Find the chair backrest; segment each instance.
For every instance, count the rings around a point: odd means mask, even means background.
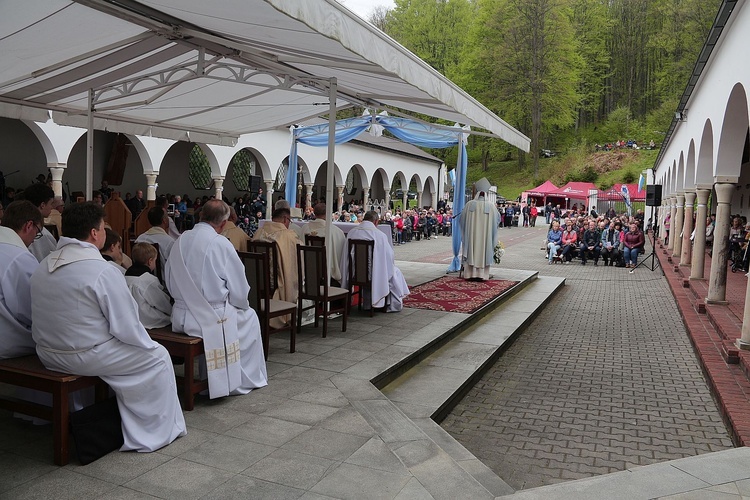
[[[365,286],[370,286],[372,279],[372,268],[374,245],[374,240],[348,239],[348,250],[347,255],[349,260],[348,265],[349,272],[348,281],[350,285]]]
[[[59,240],[59,235],[58,226],[55,224],[44,224],[44,226],[53,236],[56,240]]]
[[[268,255],[264,253],[248,252],[237,252],[244,265],[246,278],[250,287],[248,298],[250,306],[260,315],[262,311],[269,311],[270,295],[269,290]]]
[[[246,243],[247,245],[248,251],[254,253],[262,253],[268,255],[268,264],[267,268],[269,276],[270,296],[278,289],[278,249],[275,242],[270,242],[251,240]]]
[[[161,252],[159,244],[154,242],[150,244],[156,249],[157,253],[156,265],[155,270],[155,274],[158,279],[162,284],[164,283],[163,274]]]
[[[328,280],[326,260],[326,247],[301,245],[297,245],[298,258],[297,262],[300,279],[300,298],[307,298],[327,297],[328,293]],[[323,287],[323,292],[321,295],[321,287]]]
[[[325,237],[309,234],[305,234],[305,245],[309,246],[313,246],[324,247],[325,245]]]

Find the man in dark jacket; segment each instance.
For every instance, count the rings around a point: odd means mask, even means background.
[[[601,235],[597,229],[595,221],[590,221],[587,231],[584,231],[583,238],[580,245],[581,264],[586,265],[586,259],[593,257],[595,266],[598,265],[601,249]]]

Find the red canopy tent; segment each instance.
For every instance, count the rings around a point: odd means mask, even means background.
[[[557,203],[566,208],[570,208],[569,204],[570,200],[579,200],[588,203],[590,190],[598,191],[597,187],[592,183],[588,182],[568,182],[567,184],[547,194],[547,198],[553,198],[559,200],[563,200]]]
[[[546,198],[549,193],[559,189],[553,183],[548,180],[542,184],[530,190],[522,192],[521,197],[521,202],[526,203],[535,202],[537,206],[541,207],[546,204]]]

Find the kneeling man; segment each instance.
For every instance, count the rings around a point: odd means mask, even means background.
[[[267,385],[267,376],[259,323],[256,313],[249,305],[248,298],[249,289],[243,265],[231,242],[221,234],[230,215],[229,206],[221,200],[208,200],[200,212],[201,222],[191,230],[184,232],[172,247],[165,271],[165,280],[169,291],[175,301],[172,311],[172,330],[203,338],[205,349],[205,366],[208,376],[209,394],[212,399],[228,395],[244,394]]]
[[[180,408],[172,363],[167,350],[150,338],[139,320],[138,308],[129,291],[123,274],[103,259],[99,251],[103,247],[105,239],[104,214],[102,207],[90,202],[71,205],[62,215],[63,236],[59,241],[56,250],[43,260],[31,277],[32,315],[32,332],[39,358],[48,369],[85,376],[98,376],[112,388],[116,395],[121,416],[124,443],[121,449],[148,452],[164,447],[178,437],[186,434],[185,421]]]

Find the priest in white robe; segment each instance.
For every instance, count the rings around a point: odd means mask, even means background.
[[[345,252],[346,240],[346,236],[340,228],[332,224],[331,227],[331,242],[326,242],[325,246],[327,250],[331,255],[329,273],[330,278],[334,280],[338,283],[341,283],[341,263]],[[312,207],[316,218],[304,225],[302,229],[304,234],[309,234],[322,237],[325,237],[326,217],[326,207],[325,203],[319,203]]]
[[[385,306],[388,298],[388,312],[397,312],[403,309],[403,298],[410,293],[408,286],[400,270],[396,267],[393,248],[387,236],[377,228],[379,217],[376,211],[367,211],[363,221],[358,227],[351,229],[347,235],[347,241],[353,239],[374,240],[372,271],[372,307],[381,308]],[[342,288],[348,288],[348,258],[345,254],[341,264]],[[365,295],[366,306],[370,303],[369,297]]]
[[[105,242],[104,213],[102,207],[91,202],[75,204],[65,210],[62,221],[64,237],[60,239],[57,250],[51,253],[35,271],[31,279],[32,309],[32,332],[39,358],[48,369],[86,376],[98,376],[112,388],[116,395],[121,416],[124,441],[121,451],[149,452],[162,448],[186,433],[185,421],[179,403],[174,372],[170,356],[164,347],[152,341],[139,321],[137,305],[130,294],[123,275],[103,259],[99,251]]]
[[[485,280],[490,278],[490,268],[494,258],[494,248],[498,240],[499,213],[493,203],[487,200],[487,195],[491,186],[488,180],[484,178],[475,184],[477,192],[475,199],[467,202],[458,218],[458,224],[461,232],[462,242],[462,251],[463,273],[465,278],[471,280]]]
[[[161,269],[164,269],[172,247],[175,240],[168,232],[170,219],[164,209],[159,205],[148,210],[147,217],[151,228],[137,237],[134,243],[140,243],[142,242],[154,244],[155,243],[159,245],[159,253]]]
[[[0,228],[0,359],[4,359],[35,354],[35,344],[32,338],[31,327],[31,298],[30,279],[32,274],[39,265],[37,259],[29,252],[28,247],[40,232],[43,220],[40,211],[30,201],[16,201],[9,204],[5,211]]]
[[[248,298],[249,289],[243,265],[230,241],[221,235],[229,216],[229,206],[221,200],[209,200],[200,211],[201,221],[191,230],[183,233],[173,247],[165,271],[165,283],[175,301],[172,312],[172,330],[203,338],[205,349],[205,368],[208,377],[210,398],[216,398],[228,395],[244,394],[267,385],[267,375],[259,323],[256,313],[249,305]]]
[[[50,217],[54,204],[54,191],[45,183],[36,183],[28,187],[24,190],[22,195],[23,199],[28,200],[38,208],[44,218]],[[57,240],[47,229],[42,226],[41,235],[35,239],[29,247],[29,251],[41,262],[46,256],[56,248],[57,244]]]

